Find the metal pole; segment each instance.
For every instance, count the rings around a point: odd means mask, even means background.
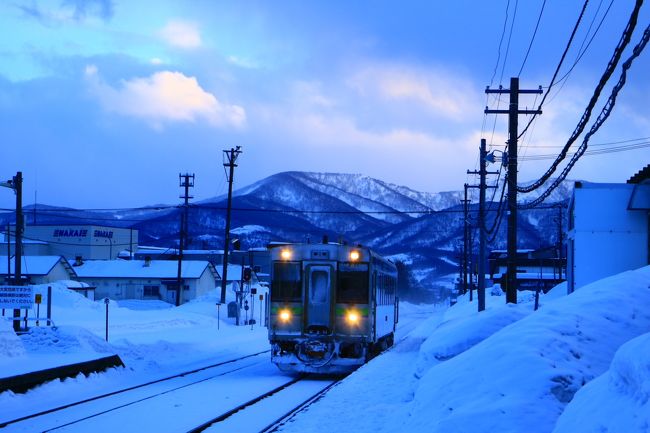
[[[110,301],[108,297],[104,299],[105,307],[105,339],[108,343],[108,338],[109,320],[109,305]]]
[[[52,287],[48,285],[47,291],[47,295],[48,299],[47,304],[47,326],[50,326],[51,321],[52,295]]]
[[[22,172],[19,171],[13,179],[13,183],[16,195],[16,223],[15,246],[15,285],[22,285],[21,271],[22,267],[22,241],[23,223],[22,200],[22,185],[23,181]],[[20,309],[14,309],[13,314],[14,319],[13,326],[15,331],[20,331]]]

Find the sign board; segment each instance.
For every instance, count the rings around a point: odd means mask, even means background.
[[[25,309],[33,307],[34,297],[34,291],[32,286],[14,286],[0,285],[0,307],[3,308]]]

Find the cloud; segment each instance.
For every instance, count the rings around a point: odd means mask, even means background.
[[[91,94],[96,97],[105,110],[127,116],[145,120],[154,127],[160,129],[164,123],[206,121],[214,127],[242,127],[246,119],[245,111],[241,106],[225,104],[221,102],[212,94],[201,88],[195,77],[189,77],[179,72],[165,71],[157,72],[148,77],[122,80],[119,87],[112,87],[101,79],[96,66],[88,65],[85,69],[85,75]]]
[[[368,98],[375,98],[394,103],[415,104],[421,109],[425,109],[437,116],[458,121],[465,120],[469,112],[476,109],[477,99],[471,96],[477,93],[475,88],[470,81],[462,78],[456,73],[438,68],[423,68],[410,65],[394,64],[369,64],[358,69],[347,79],[347,84],[361,96]]]
[[[41,8],[37,2],[33,2],[31,6],[23,5],[15,6],[22,11],[27,16],[36,19],[45,25],[49,25],[70,22],[81,22],[89,19],[98,17],[105,21],[110,20],[114,14],[114,5],[112,0],[62,0],[59,7],[49,8]]]
[[[175,47],[186,49],[192,49],[200,47],[202,43],[201,37],[197,25],[194,23],[186,21],[174,20],[176,21],[170,21],[164,28],[160,30],[159,34],[166,42]]]

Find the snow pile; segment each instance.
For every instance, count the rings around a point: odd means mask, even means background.
[[[4,359],[8,360],[19,357],[24,356],[25,350],[18,336],[14,333],[12,322],[9,320],[5,320],[6,316],[4,317],[0,317],[0,360]]]
[[[608,369],[616,351],[622,344],[646,332],[650,327],[650,313],[644,306],[650,305],[650,266],[639,270],[627,272],[593,283],[568,296],[548,302],[539,310],[497,332],[472,348],[447,361],[434,366],[422,377],[414,397],[411,414],[404,424],[394,427],[393,431],[466,432],[551,432],[558,417],[580,388]],[[422,345],[422,357],[433,360],[440,351],[440,345]],[[458,340],[473,338],[471,333],[458,335]],[[455,332],[468,332],[466,327]]]
[[[650,423],[650,358],[648,358],[648,347],[650,347],[650,334],[645,334],[626,343],[617,351],[609,371],[588,384],[579,391],[560,417],[553,433],[573,433],[578,431],[627,432],[646,432]]]

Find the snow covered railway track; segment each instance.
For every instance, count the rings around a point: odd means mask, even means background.
[[[213,433],[237,431],[238,433],[253,432],[274,432],[297,414],[301,412],[317,401],[333,387],[339,383],[341,379],[319,378],[312,375],[303,375],[285,384],[256,397],[188,431],[188,433],[197,433],[202,432]]]
[[[267,358],[257,360],[270,351],[266,350],[233,359],[204,366],[141,384],[99,395],[19,417],[11,420],[0,420],[0,427],[3,431],[51,431],[60,429],[145,401],[233,373],[251,366],[268,363]]]

